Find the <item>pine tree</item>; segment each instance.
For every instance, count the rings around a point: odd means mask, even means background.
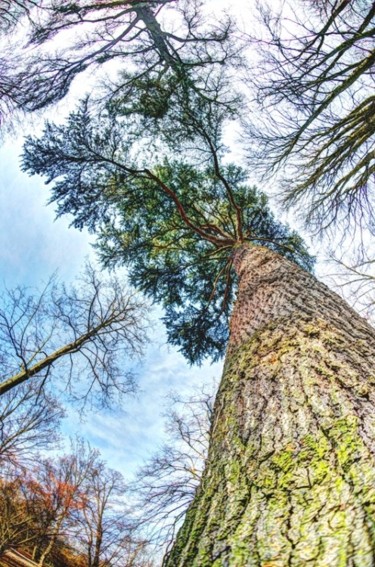
[[[91,116],[89,100],[62,126],[48,124],[42,138],[29,138],[25,146],[24,169],[47,176],[58,214],[71,213],[75,227],[87,227],[98,235],[98,250],[105,265],[126,264],[131,282],[165,308],[165,321],[170,342],[178,346],[190,362],[199,362],[206,356],[217,358],[226,351],[225,370],[215,405],[208,461],[200,487],[165,565],[169,567],[241,566],[373,565],[375,544],[374,443],[375,439],[373,382],[374,331],[340,299],[310,273],[314,263],[299,235],[274,219],[265,195],[247,183],[247,173],[225,160],[222,134],[230,107],[234,115],[239,107],[230,103],[224,107],[178,87],[171,94],[162,117],[155,117],[141,103],[145,85],[140,83],[131,100],[115,99],[100,116]],[[217,77],[217,98],[225,98],[226,87],[224,77]],[[149,103],[160,103],[164,96],[155,90]]]

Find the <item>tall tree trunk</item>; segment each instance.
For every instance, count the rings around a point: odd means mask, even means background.
[[[201,485],[169,556],[164,563],[166,567],[273,567],[296,566],[339,567],[348,566],[367,567],[375,564],[375,331],[333,292],[294,264],[265,248],[244,247],[237,252],[235,263],[239,278],[239,291],[231,322],[231,335],[222,381],[216,401],[209,454]]]

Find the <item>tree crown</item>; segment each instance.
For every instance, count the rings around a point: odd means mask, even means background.
[[[236,288],[236,276],[232,268],[234,250],[245,242],[269,247],[310,270],[314,263],[298,234],[276,220],[267,203],[267,195],[248,185],[246,172],[238,166],[222,163],[223,150],[221,137],[226,111],[210,101],[202,103],[202,99],[183,89],[179,91],[178,105],[171,104],[161,119],[149,115],[148,106],[142,114],[140,107],[120,101],[111,103],[99,118],[90,116],[88,101],[84,101],[78,111],[72,114],[64,126],[48,124],[41,139],[29,138],[25,145],[24,168],[31,173],[46,174],[48,182],[54,182],[51,200],[58,204],[57,214],[73,214],[72,224],[78,228],[87,227],[98,235],[97,248],[105,265],[110,266],[121,264],[127,266],[131,283],[164,307],[169,342],[178,346],[190,362],[201,362],[205,356],[217,358],[223,354],[228,337],[228,320]],[[148,133],[147,140],[157,140],[159,150],[150,151],[142,145],[144,132]],[[184,160],[171,155],[171,150],[185,152]],[[145,91],[142,85],[139,100]]]

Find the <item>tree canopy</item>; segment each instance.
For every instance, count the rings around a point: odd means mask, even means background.
[[[228,336],[228,319],[236,288],[236,279],[232,269],[233,251],[244,242],[268,246],[310,270],[313,262],[297,233],[277,221],[268,206],[265,194],[248,184],[246,171],[232,164],[224,162],[225,150],[221,136],[231,109],[234,115],[238,104],[228,97],[225,77],[218,77],[215,98],[228,101],[224,107],[211,100],[204,100],[194,92],[178,87],[161,116],[150,115],[149,108],[138,103],[146,93],[153,104],[160,101],[160,93],[149,90],[145,82],[138,82],[136,93],[130,100],[113,99],[99,116],[91,112],[89,100],[83,101],[79,110],[71,114],[65,125],[47,124],[41,139],[31,137],[26,141],[23,162],[25,171],[46,175],[48,182],[54,182],[51,200],[57,203],[57,214],[73,214],[72,224],[79,228],[86,226],[97,235],[99,252],[105,265],[110,266],[120,264],[128,266],[131,283],[165,308],[164,318],[170,342],[178,347],[191,362],[200,362],[206,356],[217,358],[223,354]],[[179,151],[186,156],[178,160],[176,156]]]
[[[79,0],[75,2],[48,0],[40,4],[31,0],[19,1],[12,22],[23,21],[22,14],[28,14],[27,25],[22,28],[18,42],[21,46],[20,50],[8,49],[4,69],[0,76],[0,100],[5,112],[15,108],[33,112],[66,97],[74,78],[89,68],[100,68],[113,61],[116,65],[116,70],[122,69],[115,79],[110,72],[111,66],[106,65],[110,78],[106,78],[106,85],[110,84],[110,89],[101,90],[100,81],[96,81],[95,89],[98,99],[120,92],[125,96],[134,81],[141,80],[166,81],[172,70],[178,82],[188,85],[203,97],[210,97],[210,80],[208,75],[227,62],[238,59],[238,49],[231,40],[235,28],[227,17],[206,24],[201,3],[197,0],[176,3],[172,0],[120,0],[99,1]],[[207,66],[210,70],[208,74],[203,71]]]

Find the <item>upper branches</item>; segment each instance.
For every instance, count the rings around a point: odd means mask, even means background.
[[[116,61],[117,68],[126,70],[126,77],[114,82],[109,91],[122,91],[138,79],[151,76],[159,80],[171,70],[177,79],[203,96],[211,96],[200,71],[209,65],[211,70],[238,57],[231,41],[233,26],[229,20],[216,21],[210,26],[205,23],[198,0],[176,3],[171,0],[153,0],[146,2],[138,0],[114,0],[106,2],[81,0],[74,2],[48,0],[31,13],[27,44],[21,53],[10,57],[11,64],[6,74],[6,88],[2,94],[2,98],[12,103],[14,107],[30,111],[42,108],[63,98],[67,93],[74,78],[90,67],[99,67],[111,61]],[[161,17],[167,7],[167,19]]]
[[[2,0],[0,7],[0,34],[4,33],[9,31],[16,26],[20,19],[25,16],[30,16],[32,9],[37,7],[39,3],[37,0]]]
[[[263,164],[264,170],[273,170],[285,165],[284,176],[285,202],[293,204],[305,197],[308,203],[307,221],[320,230],[337,220],[354,218],[368,222],[370,226],[374,226],[372,195],[375,169],[374,123],[375,107],[373,75],[375,56],[373,48],[375,33],[374,23],[375,5],[369,0],[343,1],[329,0],[306,8],[301,17],[295,11],[290,18],[273,17],[270,11],[263,10],[262,16],[269,34],[264,46],[266,52],[260,84],[256,84],[258,100],[268,116],[262,115],[262,123],[250,125],[250,134],[260,146],[257,158]]]

